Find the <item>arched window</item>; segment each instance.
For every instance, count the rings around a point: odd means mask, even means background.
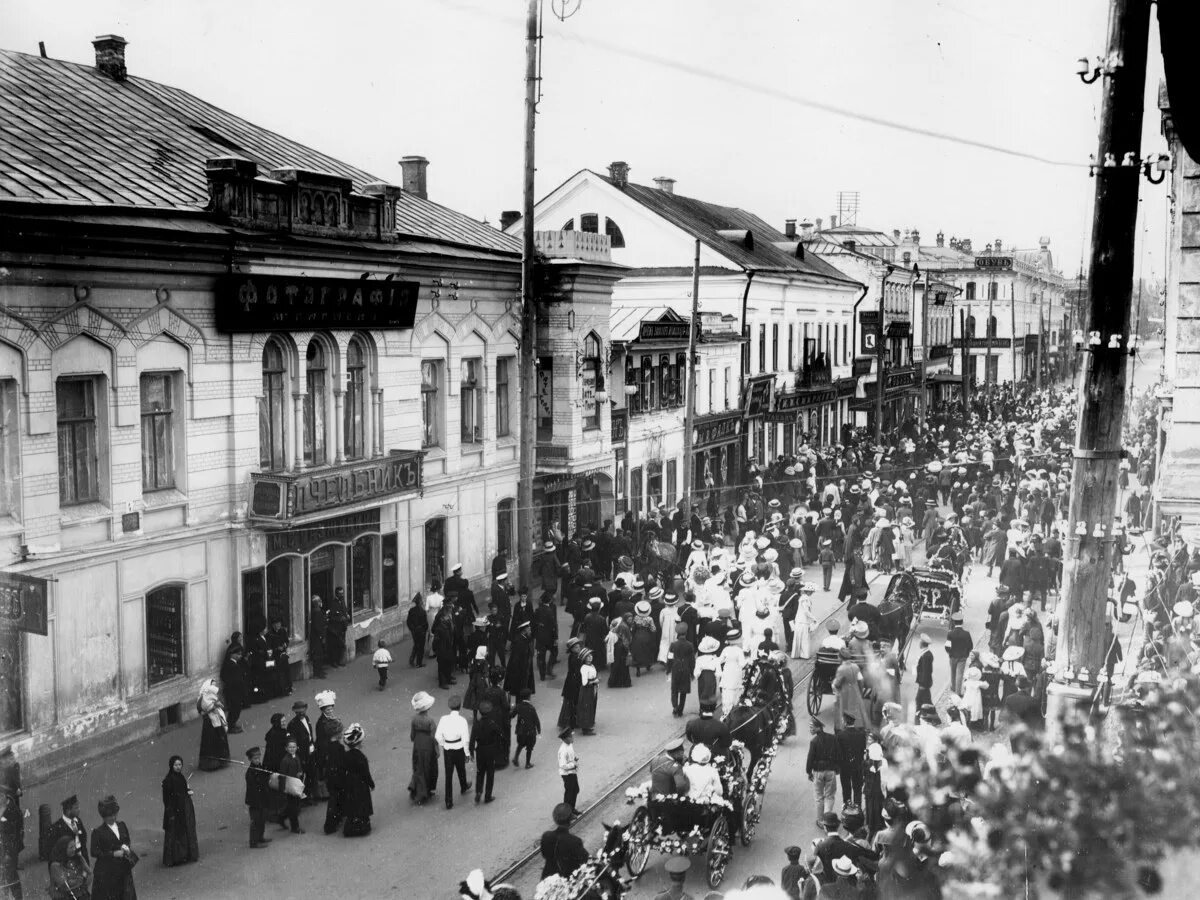
[[[612,248],[624,248],[626,244],[619,226],[611,219],[606,219],[605,232],[609,237]]]
[[[346,391],[344,401],[344,448],[346,459],[358,459],[367,456],[367,446],[366,433],[367,353],[361,339],[357,336],[351,339],[347,347],[346,362]]]
[[[600,370],[601,345],[598,337],[593,331],[585,337],[583,344],[581,397],[583,406],[582,427],[587,430],[600,428],[600,405],[597,399],[597,393],[603,390],[603,382]]]
[[[272,471],[283,469],[286,465],[287,373],[283,351],[278,342],[272,339],[267,341],[263,351],[262,374],[263,392],[259,407],[260,465],[263,470]]]
[[[966,337],[969,338],[974,338],[976,334],[976,320],[974,316],[968,316],[965,321]]]
[[[446,569],[446,521],[444,517],[436,517],[426,521],[424,525],[424,548],[425,584],[429,585],[433,580],[443,582]]]
[[[987,329],[987,337],[995,337],[997,334],[997,317],[993,315],[988,318]]]
[[[567,221],[561,228],[560,230],[565,232],[574,230],[574,219],[572,218]]]
[[[326,424],[326,411],[328,376],[326,354],[320,343],[314,340],[309,343],[306,356],[306,382],[307,392],[304,399],[304,438],[303,456],[305,464],[312,466],[324,465],[327,461]]]

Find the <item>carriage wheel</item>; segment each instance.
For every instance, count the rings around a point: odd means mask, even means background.
[[[650,853],[650,839],[651,825],[648,810],[644,807],[639,807],[635,813],[626,832],[628,847],[626,855],[626,867],[632,877],[636,878],[642,874],[646,868]]]
[[[814,673],[810,678],[807,693],[807,709],[810,714],[814,716],[818,714],[821,708],[823,697],[822,685]]]
[[[769,763],[765,760],[760,760],[750,775],[742,803],[742,823],[740,831],[740,839],[743,846],[749,846],[753,839],[756,827],[760,819],[765,796],[766,777],[769,773]],[[762,790],[755,790],[756,777],[761,774]]]
[[[715,890],[722,882],[726,868],[732,855],[732,846],[729,833],[729,827],[725,814],[716,815],[708,837],[706,862],[707,866],[707,881],[710,888]]]

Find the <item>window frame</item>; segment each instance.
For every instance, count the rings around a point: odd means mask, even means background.
[[[99,477],[99,449],[98,442],[100,421],[97,398],[98,377],[86,376],[64,376],[56,379],[56,421],[58,441],[58,473],[60,506],[74,506],[101,501]],[[62,415],[63,401],[60,392],[65,384],[81,384],[86,385],[83,415],[67,418]],[[88,437],[84,442],[83,454],[90,488],[83,496],[80,491],[78,461],[81,451],[78,445],[80,429]],[[64,477],[64,459],[63,455],[64,425],[69,429],[71,448],[71,478]],[[64,489],[69,483],[71,490],[64,494]]]
[[[504,554],[506,561],[512,560],[517,551],[516,544],[516,521],[515,516],[516,508],[514,498],[503,498],[497,502],[497,550]]]
[[[142,492],[147,493],[175,489],[177,484],[174,426],[175,428],[175,378],[172,372],[152,371],[140,373],[139,384],[142,472]],[[160,381],[163,386],[165,409],[147,410],[147,385],[152,380]],[[147,431],[148,419],[151,429],[150,448],[147,447]],[[165,480],[160,482],[158,474],[165,471]],[[165,467],[160,463],[165,456]]]
[[[460,360],[460,443],[465,446],[482,447],[486,436],[485,431],[483,398],[485,389],[483,357],[465,357]]]
[[[772,371],[777,372],[779,371],[778,359],[779,355],[779,323],[772,323]]]
[[[259,400],[259,466],[264,471],[271,472],[285,470],[288,460],[288,431],[289,427],[288,402],[288,356],[279,341],[271,338],[264,345],[261,364],[263,394]],[[268,368],[269,354],[278,356],[278,367]]]
[[[365,459],[369,454],[367,403],[368,377],[370,366],[367,350],[361,339],[356,336],[347,343],[345,391],[343,402],[343,453],[347,460]]]
[[[303,403],[303,417],[304,431],[301,451],[304,467],[321,467],[329,464],[330,458],[328,436],[328,394],[330,382],[330,365],[329,354],[322,341],[313,338],[305,349],[305,391]]]
[[[581,382],[581,411],[582,427],[585,432],[599,429],[601,420],[600,409],[601,404],[596,395],[603,390],[603,377],[601,373],[601,358],[602,346],[599,336],[590,331],[585,337],[583,343],[582,369],[584,378]],[[593,393],[591,414],[584,404],[582,395],[583,383],[590,371],[592,377]]]
[[[511,374],[515,357],[511,356],[499,356],[496,361],[496,438],[511,437]]]
[[[0,516],[20,517],[19,513],[21,496],[20,397],[18,381],[13,378],[1,378],[0,383]]]
[[[759,374],[766,374],[766,323],[759,323]]]
[[[156,688],[175,679],[187,677],[187,611],[187,584],[183,582],[171,582],[155,586],[144,594],[144,602],[146,657],[146,679],[148,688]],[[168,592],[175,592],[176,645],[177,662],[175,670],[156,679],[152,673],[151,661],[156,655],[164,656],[169,652],[165,649],[157,651],[152,648],[151,621],[153,598]]]
[[[420,364],[421,384],[422,449],[441,448],[444,438],[442,421],[444,417],[441,408],[442,371],[444,366],[444,359],[422,359]]]

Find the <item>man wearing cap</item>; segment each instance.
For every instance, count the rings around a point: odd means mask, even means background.
[[[61,838],[66,837],[74,840],[79,850],[80,857],[85,860],[89,858],[87,852],[87,845],[88,833],[81,820],[79,804],[77,796],[73,795],[61,803],[62,816],[50,825],[47,834],[47,845],[53,848]]]
[[[497,612],[507,629],[511,624],[512,616],[511,587],[508,580],[508,575],[505,570],[494,575],[489,590],[489,601],[495,604]]]
[[[267,808],[270,804],[270,781],[271,773],[263,767],[261,749],[254,746],[245,752],[249,763],[245,776],[245,787],[244,802],[248,809],[250,819],[249,846],[254,849],[263,848],[273,839],[264,836]]]
[[[555,828],[543,833],[540,840],[540,849],[544,864],[541,876],[543,880],[555,874],[567,879],[587,860],[589,855],[581,839],[568,830],[574,813],[573,808],[564,802],[554,806],[552,816]]]
[[[818,827],[824,827],[824,814],[833,815],[835,832],[837,827],[836,816],[833,811],[836,802],[837,776],[841,766],[840,752],[836,738],[826,733],[824,723],[814,716],[810,721],[811,739],[806,762],[806,774],[813,785]]]
[[[688,858],[683,856],[671,856],[664,865],[664,869],[667,874],[669,881],[668,887],[654,895],[654,900],[692,900],[693,895],[684,890],[686,875],[690,867],[690,862]]]
[[[690,694],[695,664],[695,646],[687,640],[688,628],[686,622],[681,621],[676,624],[676,638],[669,646],[666,665],[669,676],[673,716],[682,718],[688,694]]]
[[[527,620],[512,623],[516,626],[516,634],[513,640],[505,672],[504,690],[515,699],[524,691],[532,693],[536,690],[534,676],[534,658],[531,636],[531,623]]]
[[[302,767],[307,788],[304,803],[309,804],[313,802],[312,795],[316,793],[317,775],[315,760],[315,735],[313,727],[307,715],[308,704],[302,700],[296,700],[292,705],[293,716],[286,729],[288,737],[296,741],[297,747],[297,755]]]
[[[538,607],[533,616],[532,627],[537,653],[537,668],[540,680],[555,677],[554,668],[558,659],[557,641],[558,635],[557,610],[552,593],[544,592],[541,596]]]
[[[835,737],[838,746],[840,761],[839,772],[843,805],[852,805],[861,808],[865,770],[865,758],[868,736],[866,729],[859,723],[853,715],[843,715],[843,728],[836,732]]]
[[[656,798],[663,797],[685,796],[690,788],[687,779],[683,772],[683,766],[686,756],[683,738],[674,738],[665,745],[663,752],[652,761],[649,769],[651,786],[648,807],[651,814],[662,826],[665,832],[673,830],[673,820],[674,806],[671,802],[664,802]]]
[[[535,585],[539,585],[545,593],[549,593],[553,597],[557,596],[561,571],[561,562],[558,556],[556,546],[553,541],[548,540],[543,543],[543,552],[534,562],[532,576],[535,580]]]
[[[463,568],[461,563],[455,563],[451,568],[451,574],[444,580],[445,596],[452,601],[458,600],[464,594],[471,594],[472,615],[477,617],[478,611],[474,603],[474,598],[467,580],[463,575]]]
[[[973,641],[971,635],[963,626],[963,616],[961,612],[956,612],[951,616],[952,627],[947,636],[945,648],[950,661],[951,689],[953,693],[961,695],[964,675],[967,661],[973,649]]]
[[[918,688],[915,700],[915,705],[918,709],[923,705],[932,703],[933,667],[934,657],[930,646],[931,641],[928,635],[922,634],[919,639],[920,651],[916,666],[915,682]]]

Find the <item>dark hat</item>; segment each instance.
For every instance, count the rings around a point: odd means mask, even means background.
[[[78,799],[76,795],[72,795],[61,802],[61,806],[64,812],[65,811],[74,806],[78,806]]]
[[[292,711],[299,711],[308,709],[308,704],[302,700],[296,700],[292,705]]]
[[[248,759],[252,758],[252,757],[261,753],[261,748],[256,746],[246,749],[245,754]]]
[[[528,700],[532,696],[532,692],[528,688],[524,688],[519,691],[518,695],[518,699],[523,700]]]
[[[836,830],[840,824],[838,814],[832,811],[826,811],[821,817],[822,827],[828,830]]]
[[[115,797],[110,794],[105,797],[98,802],[98,814],[103,818],[116,815],[119,811],[120,807]]]
[[[684,881],[686,874],[690,867],[690,861],[687,857],[681,856],[673,856],[664,863],[664,868],[668,875],[671,881],[680,882]]]
[[[572,818],[574,811],[571,806],[565,803],[560,803],[555,805],[552,812],[552,819],[556,825],[565,825],[569,824]]]
[[[803,852],[800,847],[793,845],[785,848],[785,853],[790,862],[797,862],[800,858]]]
[[[284,713],[275,713],[270,716],[270,721],[273,726],[281,725],[284,718]]]
[[[570,736],[574,733],[572,728],[568,726],[561,729],[558,733],[560,739]]]

